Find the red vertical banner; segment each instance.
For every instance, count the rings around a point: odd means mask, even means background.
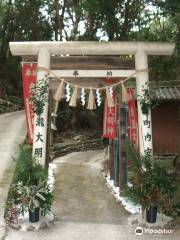
[[[103,131],[103,138],[116,139],[116,135],[117,121],[117,100],[115,96],[114,99],[115,106],[111,108],[109,108],[107,103],[107,99],[105,99],[104,114]]]
[[[34,115],[31,102],[30,103],[31,91],[31,85],[36,82],[36,70],[37,64],[35,63],[22,63],[22,73],[23,87],[24,103],[26,115],[26,124],[28,135],[30,145],[31,144],[33,143],[33,139],[34,121]]]
[[[128,106],[128,123],[129,127],[128,136],[130,141],[135,144],[136,149],[140,148],[139,147],[139,143],[138,128],[138,114],[136,106],[136,104],[133,91],[132,88],[129,88],[127,92],[128,92],[128,99],[129,97]]]

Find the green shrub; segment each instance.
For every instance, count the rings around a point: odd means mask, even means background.
[[[42,215],[47,215],[51,210],[52,202],[53,198],[53,194],[50,187],[48,183],[48,170],[46,169],[32,157],[32,147],[26,144],[24,144],[20,149],[19,157],[15,160],[17,163],[15,171],[8,195],[7,205],[5,211],[5,217],[8,222],[13,222],[14,218],[18,218],[20,213],[24,215],[25,212],[28,211],[29,206],[35,207],[38,202],[40,207]],[[15,217],[12,217],[12,212],[14,212]]]
[[[44,169],[41,164],[36,161],[36,160],[32,158],[32,148],[29,146],[24,145],[26,146],[21,146],[21,148],[19,156],[17,160],[17,163],[14,176],[13,179],[13,183],[21,182],[25,185],[36,185],[40,182],[38,181],[43,181],[47,179],[48,175],[48,173],[47,169]]]
[[[159,212],[161,212],[167,215],[175,217],[178,215],[178,211],[177,206],[175,203],[175,192],[177,188],[173,177],[168,174],[167,170],[158,164],[154,162],[153,157],[150,153],[147,152],[143,155],[138,154],[135,149],[131,146],[130,153],[132,162],[131,169],[134,179],[133,186],[127,188],[125,194],[126,198],[127,197],[136,203],[141,204],[143,210],[147,209],[154,206],[158,207]]]

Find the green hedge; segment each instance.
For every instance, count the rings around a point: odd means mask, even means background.
[[[39,181],[41,181],[46,180],[48,176],[48,172],[47,169],[44,169],[41,164],[35,161],[36,160],[32,158],[32,148],[30,145],[26,145],[21,146],[20,153],[18,158],[17,161],[16,159],[17,163],[12,183],[22,182],[25,185],[37,185]]]
[[[13,191],[13,185],[19,183],[17,182],[21,182],[24,183],[22,184],[27,186],[36,185],[41,181],[47,180],[48,176],[48,170],[42,167],[42,165],[33,159],[32,154],[32,147],[28,144],[24,143],[21,147],[20,145],[20,151],[18,156],[17,159],[13,159],[17,162],[15,170],[8,195],[8,197],[5,209],[5,218],[8,222],[10,221],[9,217],[8,212],[16,202],[17,197],[16,195],[16,191]],[[52,193],[50,197],[49,196],[49,201],[52,202]],[[45,203],[48,207],[47,201],[46,203]]]

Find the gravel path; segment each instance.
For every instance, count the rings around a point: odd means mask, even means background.
[[[42,229],[37,232],[22,232],[10,229],[8,231],[5,240],[67,240],[130,240],[139,239],[144,240],[157,239],[161,240],[168,239],[174,240],[178,239],[178,232],[175,234],[168,234],[164,235],[160,234],[145,234],[142,236],[136,236],[134,232],[136,226],[132,226],[128,225],[128,217],[130,216],[119,203],[116,203],[114,198],[105,184],[101,171],[103,155],[102,151],[88,151],[86,152],[71,153],[64,157],[58,158],[54,161],[56,168],[55,172],[56,178],[54,209],[53,210],[57,217],[57,222],[48,228]]]

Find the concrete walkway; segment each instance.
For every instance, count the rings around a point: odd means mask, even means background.
[[[137,225],[132,226],[128,225],[128,217],[130,216],[119,203],[116,202],[110,191],[106,186],[101,173],[103,155],[102,151],[88,151],[84,152],[73,153],[64,157],[58,158],[54,161],[56,165],[56,181],[54,205],[54,212],[59,220],[56,223],[48,228],[42,229],[37,232],[22,232],[11,229],[8,230],[5,240],[45,240],[115,240],[154,239],[169,239],[173,240],[178,239],[177,234],[162,235],[152,234],[145,234],[142,236],[136,236],[134,232]]]
[[[26,135],[25,116],[24,111],[18,112],[20,111],[16,112],[10,113],[0,115],[0,239],[3,237],[4,233],[4,217],[3,219],[4,212],[4,208],[7,197],[9,187],[12,177],[15,165],[15,162],[13,161],[13,157],[16,157],[19,149],[19,144],[21,144],[24,140]]]

